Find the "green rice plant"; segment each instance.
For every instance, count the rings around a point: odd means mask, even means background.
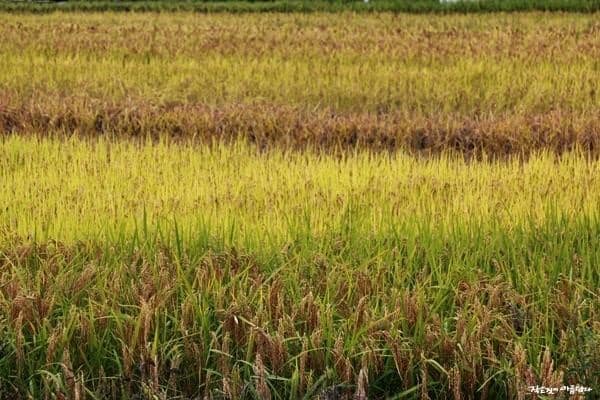
[[[389,155],[360,152],[342,158],[309,152],[262,151],[242,142],[204,147],[165,141],[145,144],[99,139],[90,141],[12,136],[2,141],[0,155],[1,242],[0,309],[4,332],[0,368],[4,396],[130,397],[139,394],[157,397],[297,398],[368,393],[369,399],[404,394],[410,398],[477,395],[487,398],[522,398],[527,385],[585,384],[597,391],[598,290],[598,163],[573,152],[558,158],[549,154],[534,155],[527,161],[468,162],[451,154],[423,160],[402,154]]]

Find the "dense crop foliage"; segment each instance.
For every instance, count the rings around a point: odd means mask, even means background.
[[[327,14],[62,14],[0,16],[0,398],[65,399],[382,399],[527,399],[527,385],[579,384],[600,391],[600,94],[600,26],[595,15],[546,13],[461,15]]]
[[[92,392],[99,396],[145,392],[160,396],[211,394],[239,398],[241,391],[267,391],[277,398],[300,397],[336,384],[351,384],[345,391],[354,392],[363,384],[373,398],[414,389],[414,395],[483,391],[492,399],[523,394],[523,384],[575,382],[598,385],[598,295],[600,164],[573,155],[559,159],[538,155],[527,162],[469,163],[450,158],[419,160],[406,156],[371,156],[361,153],[338,159],[306,153],[262,153],[243,144],[202,148],[186,145],[136,145],[102,140],[94,143],[13,138],[3,141],[0,154],[2,250],[1,309],[4,321],[4,351],[0,369],[3,379],[13,378],[3,393]]]
[[[226,140],[242,137],[268,147],[363,148],[436,152],[450,147],[466,153],[487,153],[491,155],[522,154],[545,148],[559,153],[577,146],[596,156],[600,147],[600,24],[596,16],[541,14],[446,16],[291,14],[220,15],[210,16],[183,14],[59,14],[39,17],[1,15],[0,21],[0,122],[4,132],[62,132],[80,135],[110,134],[121,137],[166,135],[199,141]]]
[[[47,13],[57,11],[119,11],[152,12],[192,11],[204,13],[227,12],[235,13],[262,12],[340,12],[344,11],[363,12],[445,13],[468,13],[536,11],[556,11],[592,13],[600,11],[600,0],[479,0],[451,1],[425,0],[372,0],[368,2],[351,0],[284,0],[243,2],[239,1],[206,1],[196,0],[192,1],[168,0],[90,1],[83,0],[54,2],[19,1],[1,0],[0,10],[7,12],[20,12]]]

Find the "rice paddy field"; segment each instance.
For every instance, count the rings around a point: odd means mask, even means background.
[[[360,13],[342,10],[338,12],[283,13],[96,12],[0,13],[0,398],[47,399],[488,399],[597,398],[600,385],[600,20],[597,13],[542,12],[459,14]],[[531,393],[531,386],[561,388],[571,384],[586,388],[579,395],[563,390],[550,397]]]

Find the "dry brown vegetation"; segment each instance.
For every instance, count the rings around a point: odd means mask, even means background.
[[[330,152],[343,151],[353,148],[369,149],[377,151],[394,151],[399,149],[419,153],[436,153],[451,150],[470,156],[491,156],[528,155],[534,152],[549,150],[560,154],[577,149],[596,157],[600,154],[600,112],[584,113],[557,110],[539,115],[505,115],[501,117],[437,115],[413,117],[396,113],[372,113],[340,112],[322,109],[312,112],[288,106],[274,106],[269,104],[208,106],[204,105],[174,104],[157,106],[149,104],[125,102],[112,104],[64,99],[59,103],[44,102],[44,107],[18,109],[0,106],[0,126],[6,134],[30,134],[38,132],[47,132],[55,136],[68,137],[74,135],[93,138],[98,135],[121,138],[155,138],[168,137],[174,141],[205,143],[217,141],[233,142],[242,138],[263,148],[276,147],[294,149],[310,148]]]
[[[463,152],[493,155],[527,154],[544,148],[559,153],[578,147],[597,156],[599,135],[600,83],[600,26],[593,15],[538,14],[475,16],[411,16],[387,14],[347,15],[219,15],[203,16],[184,14],[103,15],[5,16],[0,28],[2,61],[0,79],[0,129],[5,133],[131,136],[168,136],[192,140],[228,140],[241,137],[264,146],[310,147],[328,150],[339,148],[403,149],[430,152],[453,149]]]

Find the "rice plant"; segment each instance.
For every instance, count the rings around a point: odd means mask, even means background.
[[[600,264],[599,55],[599,25],[594,14],[545,13],[421,15],[382,13],[125,14],[123,13],[0,14],[0,248],[0,398],[63,399],[485,399],[532,399],[531,387],[585,386],[591,399],[600,388]],[[66,7],[101,7],[104,3],[67,3]]]

